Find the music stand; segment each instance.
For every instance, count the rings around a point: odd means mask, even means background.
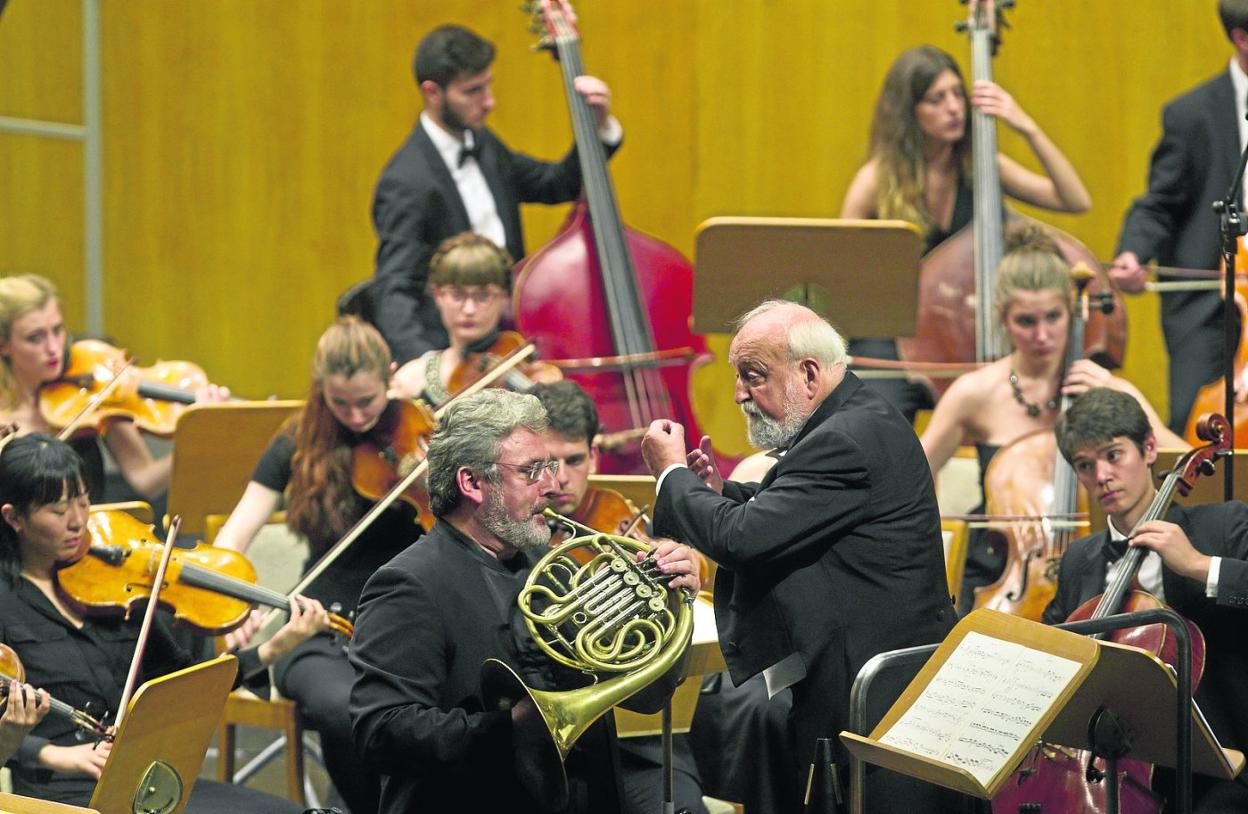
[[[182,812],[198,774],[237,673],[237,659],[232,656],[223,656],[144,683],[131,701],[90,802],[90,807],[104,814],[121,814],[139,810],[173,814]],[[141,798],[146,798],[142,808],[137,808]]]
[[[732,333],[737,316],[765,300],[783,298],[802,303],[829,319],[844,337],[884,337],[911,336],[915,333],[918,299],[918,267],[924,244],[918,227],[905,221],[732,217],[715,217],[701,223],[696,233],[693,320],[698,331]]]
[[[1183,767],[1223,779],[1232,779],[1244,768],[1244,754],[1220,746],[1190,698],[1190,672],[1183,663],[1178,677],[1155,656],[1137,648],[1076,636],[1066,631],[982,608],[965,617],[939,646],[916,647],[877,655],[861,669],[851,694],[851,728],[865,729],[866,689],[876,674],[891,666],[933,654],[868,738],[851,730],[840,735],[853,757],[853,811],[863,810],[862,761],[871,762],[917,778],[984,799],[995,798],[1036,739],[1080,749],[1096,749],[1101,735],[1096,721],[1111,714],[1133,737],[1133,743],[1119,745],[1122,751],[1106,755],[1109,778],[1117,778],[1116,760],[1126,756],[1180,769],[1180,808],[1190,807],[1190,784],[1184,800]],[[926,756],[883,742],[894,725],[929,691],[929,685],[964,642],[979,634],[1020,645],[1037,652],[1061,657],[1079,666],[1063,686],[1034,710],[1039,713],[1028,727],[1012,734],[1009,747],[1001,749],[999,760],[976,777],[956,760]],[[1088,633],[1162,621],[1176,631],[1181,662],[1190,658],[1190,644],[1182,619],[1167,608],[1061,625]],[[950,727],[949,742],[961,741],[962,725],[956,722]],[[1107,806],[1116,813],[1117,794],[1107,794]],[[1183,723],[1166,711],[1184,708]]]
[[[229,515],[241,496],[260,455],[285,420],[301,406],[299,400],[234,402],[192,405],[180,416],[175,428],[168,500],[169,514],[182,516],[181,533],[188,535],[206,535],[206,517],[213,514]]]
[[[70,805],[46,801],[8,793],[0,793],[0,814],[100,814],[96,810]]]

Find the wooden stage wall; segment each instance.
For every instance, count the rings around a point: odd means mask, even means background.
[[[411,52],[422,33],[441,22],[463,22],[498,44],[495,127],[514,147],[551,158],[565,151],[571,138],[558,72],[547,56],[530,53],[525,21],[510,0],[449,0],[445,2],[302,0],[102,0],[105,329],[143,359],[192,358],[241,396],[302,395],[315,338],[332,317],[336,294],[372,271],[371,193],[378,171],[409,130],[420,105],[410,72]],[[625,220],[691,254],[696,224],[713,215],[835,216],[851,175],[864,158],[870,115],[885,70],[900,49],[927,41],[947,49],[966,65],[968,46],[951,26],[964,10],[953,0],[850,2],[843,0],[583,0],[578,6],[587,68],[610,82],[627,141],[612,165]],[[1083,217],[1047,217],[1109,259],[1125,207],[1142,190],[1164,100],[1225,67],[1230,54],[1211,1],[1020,0],[996,64],[996,75],[1069,155],[1093,193],[1094,209]],[[83,322],[82,159],[79,144],[0,133],[0,273],[37,270],[59,283],[71,326]],[[81,123],[80,0],[12,0],[0,20],[0,114]],[[1165,393],[1155,298],[1132,300],[1129,374],[1163,408]],[[743,445],[727,367],[721,363],[695,377],[704,426]],[[567,209],[531,207],[524,213],[530,249],[551,236]],[[1036,164],[1018,138],[1003,132],[1002,149],[1032,167]]]

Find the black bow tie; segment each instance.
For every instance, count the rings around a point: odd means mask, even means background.
[[[473,146],[470,147],[466,145],[462,146],[458,156],[457,166],[461,168],[470,157],[475,159],[480,160],[480,147],[479,143],[474,142]]]

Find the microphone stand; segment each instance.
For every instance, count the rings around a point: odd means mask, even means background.
[[[1245,170],[1248,165],[1248,144],[1241,153],[1236,174],[1224,200],[1214,202],[1212,206],[1219,219],[1220,249],[1224,264],[1223,321],[1224,333],[1223,352],[1224,412],[1234,433],[1235,420],[1234,363],[1239,336],[1235,329],[1237,309],[1235,303],[1236,258],[1239,238],[1248,232],[1239,204]],[[1233,464],[1234,442],[1221,454],[1230,458],[1224,468],[1224,499],[1230,502],[1234,497],[1234,468]]]

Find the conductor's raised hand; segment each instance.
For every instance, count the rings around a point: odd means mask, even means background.
[[[657,478],[665,469],[674,464],[684,465],[686,461],[686,445],[684,429],[679,423],[666,419],[660,419],[652,422],[642,440],[642,452],[643,458],[652,475]]]
[[[702,479],[705,484],[718,494],[722,494],[724,481],[722,475],[719,471],[712,450],[712,443],[709,436],[703,436],[698,447],[690,451],[685,459],[689,468]]]

